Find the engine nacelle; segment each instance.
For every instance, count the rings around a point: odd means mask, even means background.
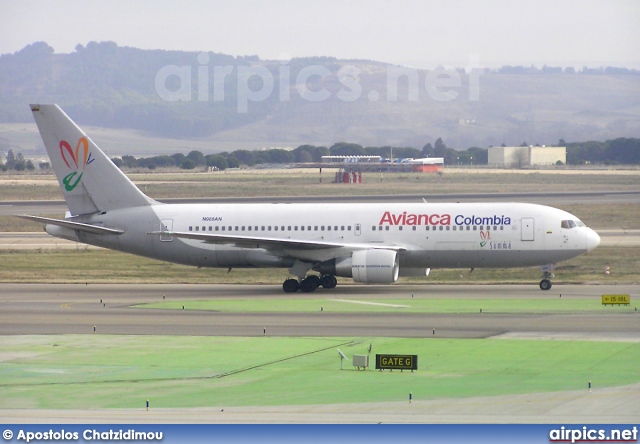
[[[398,279],[399,271],[399,264],[397,252],[392,250],[372,249],[353,252],[352,258],[352,276],[355,282],[370,283],[376,283],[380,284],[393,283]]]
[[[354,252],[351,257],[341,258],[331,260],[318,265],[314,269],[319,272],[342,277],[351,277],[357,282],[375,284],[383,284],[394,283],[398,279],[399,273],[399,262],[397,252],[392,250],[376,249],[362,250]]]

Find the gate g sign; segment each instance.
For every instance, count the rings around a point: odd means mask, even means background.
[[[386,355],[376,354],[376,367],[374,368],[381,370],[388,369],[392,370],[396,369],[401,370],[418,370],[418,355]]]

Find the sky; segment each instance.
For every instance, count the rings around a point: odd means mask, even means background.
[[[329,56],[345,59],[365,59],[424,68],[440,65],[462,67],[475,63],[469,60],[478,60],[481,66],[494,67],[503,65],[570,66],[618,66],[640,69],[640,1],[636,0],[357,0],[185,0],[95,0],[0,0],[0,54],[13,53],[36,41],[45,41],[58,53],[72,53],[77,44],[85,45],[91,41],[114,41],[119,45],[139,48],[214,52],[232,55],[257,55],[262,59],[279,59],[292,57]]]

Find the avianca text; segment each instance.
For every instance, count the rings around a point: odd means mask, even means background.
[[[481,226],[484,225],[492,225],[496,226],[505,225],[511,225],[511,218],[504,215],[480,216],[473,215],[469,216],[460,214],[455,216],[448,214],[417,214],[404,212],[395,214],[388,211],[382,215],[378,225],[406,225],[410,226],[415,225],[436,225],[447,226],[453,223],[458,226],[475,225]]]

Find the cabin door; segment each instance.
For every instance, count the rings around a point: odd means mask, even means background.
[[[534,218],[523,218],[521,226],[522,226],[521,239],[523,241],[534,241]]]

